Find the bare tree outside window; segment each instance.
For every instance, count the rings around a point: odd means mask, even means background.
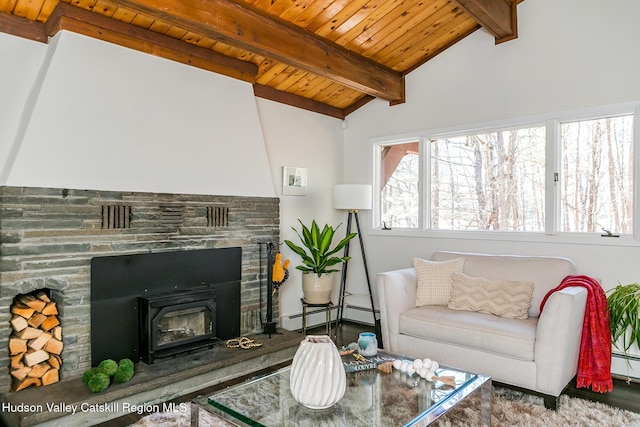
[[[561,124],[562,158],[561,191],[561,230],[565,232],[602,232],[603,228],[619,233],[632,233],[633,201],[633,115],[622,116],[572,122]]]
[[[419,173],[420,165],[418,152],[420,144],[416,141],[407,143],[387,145],[381,147],[381,181],[381,219],[384,226],[398,228],[415,228],[419,226]]]
[[[544,231],[545,171],[545,127],[532,127],[474,134],[450,138],[432,139],[431,147],[431,228],[443,230],[469,230]]]

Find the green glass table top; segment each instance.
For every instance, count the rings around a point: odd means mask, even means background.
[[[376,369],[347,373],[347,387],[344,397],[333,407],[323,410],[308,409],[294,400],[289,387],[290,366],[272,373],[229,388],[209,397],[208,402],[220,414],[236,423],[251,426],[344,426],[355,427],[419,425],[427,425],[467,396],[482,387],[489,392],[483,394],[483,406],[488,395],[490,405],[490,377],[444,368],[438,369],[437,376],[451,376],[455,378],[455,388],[438,381],[430,382],[416,375],[412,376],[396,371],[386,374]]]

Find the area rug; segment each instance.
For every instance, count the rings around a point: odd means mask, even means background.
[[[500,387],[493,387],[491,425],[499,427],[564,427],[568,426],[585,427],[640,427],[640,414],[615,408],[604,404],[576,398],[572,398],[565,395],[560,397],[558,411],[549,410],[544,407],[543,398]],[[433,424],[439,427],[464,427],[480,425],[477,397],[473,396]],[[190,411],[172,413],[157,413],[146,416],[131,427],[190,427]],[[233,427],[234,425],[213,415],[201,409],[199,423],[200,427]]]
[[[640,427],[640,414],[613,407],[600,403],[563,395],[560,397],[557,412],[544,408],[543,398],[500,387],[493,387],[491,425],[502,427],[562,427],[566,426],[585,427]],[[480,425],[480,415],[478,409],[478,402],[472,400],[480,398],[473,396],[459,405],[433,425],[440,427],[464,427]]]
[[[136,423],[129,427],[156,427],[160,426],[165,427],[191,427],[191,416],[190,411],[181,412],[177,411],[175,412],[165,412],[153,413],[144,417]],[[199,427],[236,427],[236,425],[226,421],[204,410],[199,410]]]

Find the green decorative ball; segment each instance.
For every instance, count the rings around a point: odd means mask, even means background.
[[[109,377],[113,376],[116,372],[118,368],[118,364],[113,360],[111,359],[107,359],[103,361],[97,367],[99,371],[103,373]]]
[[[127,364],[121,364],[118,368],[114,376],[114,381],[118,383],[125,383],[131,380],[134,374],[134,368]]]
[[[87,385],[92,393],[97,393],[101,392],[105,390],[109,387],[110,383],[110,377],[102,373],[98,372],[90,378]]]
[[[134,368],[134,363],[131,359],[127,358],[123,358],[125,359],[121,359],[118,363],[118,367],[122,367],[123,365],[127,365],[131,367],[132,371]]]
[[[99,368],[90,368],[83,373],[82,377],[82,381],[84,384],[88,384],[89,380],[96,374],[100,372],[101,371],[97,369]]]

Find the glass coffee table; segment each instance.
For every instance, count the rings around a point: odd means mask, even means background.
[[[491,377],[441,367],[437,372],[437,376],[450,376],[455,378],[455,387],[438,381],[430,382],[416,375],[410,376],[395,370],[391,373],[384,373],[376,369],[347,373],[347,387],[344,397],[333,407],[322,410],[308,409],[294,400],[289,387],[290,366],[264,376],[233,386],[208,397],[206,409],[236,424],[243,426],[346,426],[350,427],[363,426],[427,426],[473,394],[479,393],[478,408],[482,425],[490,426],[491,406]]]

